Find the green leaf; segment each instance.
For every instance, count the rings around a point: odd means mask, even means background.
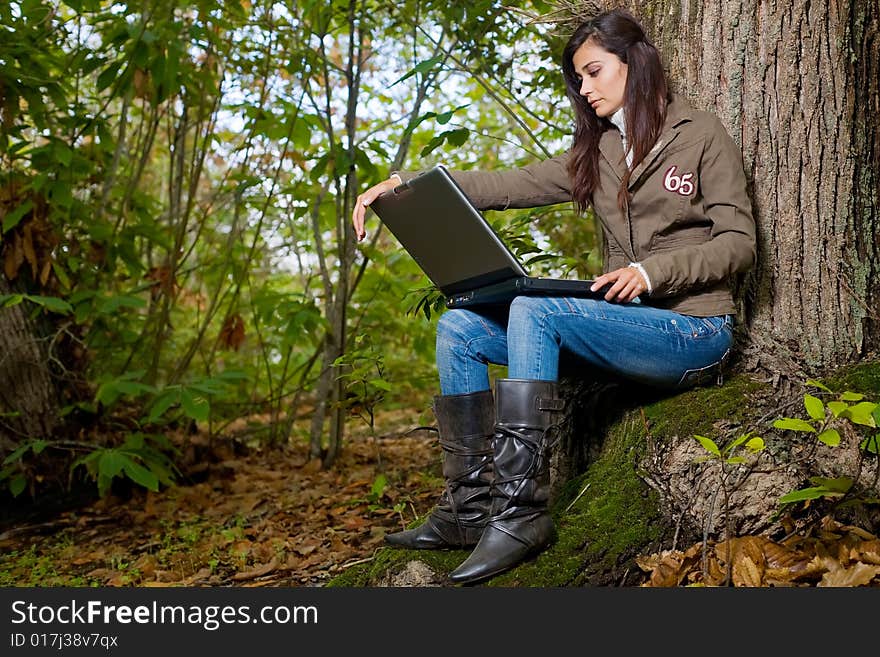
[[[53,143],[53,155],[57,161],[65,167],[69,167],[72,161],[73,155],[73,151],[64,143],[57,141]]]
[[[694,435],[694,438],[700,442],[704,449],[718,457],[721,457],[721,453],[717,445],[714,441],[709,438],[702,436],[698,435]]]
[[[739,445],[743,444],[747,440],[748,440],[751,434],[747,433],[741,435],[725,447],[724,452],[730,452],[736,449]]]
[[[73,312],[73,308],[70,303],[62,299],[55,297],[36,295],[25,295],[26,299],[49,310],[58,314],[69,314]]]
[[[459,128],[454,130],[448,131],[445,134],[450,144],[459,147],[463,145],[468,139],[471,131],[467,128]]]
[[[816,429],[810,424],[804,420],[792,418],[783,418],[774,421],[773,426],[779,429],[796,431],[801,432],[810,432],[815,433]]]
[[[19,205],[13,210],[5,215],[2,222],[2,233],[6,233],[17,225],[25,215],[33,208],[33,201],[29,199]]]
[[[746,442],[745,447],[753,452],[761,451],[765,448],[765,444],[764,440],[760,437],[754,437]]]
[[[860,448],[870,453],[875,454],[880,454],[880,434],[874,435],[876,436],[865,438],[860,444]]]
[[[827,403],[827,407],[832,413],[835,417],[839,417],[841,413],[847,409],[850,406],[844,402],[838,401],[832,401]]]
[[[837,430],[833,429],[826,429],[817,436],[818,440],[827,445],[831,446],[835,446],[839,445],[841,439],[839,434]]]
[[[392,385],[384,379],[371,379],[367,383],[377,388],[390,392],[392,389]]]
[[[27,480],[24,475],[19,473],[9,481],[9,489],[13,497],[18,497],[25,489],[27,484]]]
[[[421,61],[409,71],[390,85],[389,88],[411,77],[417,73],[426,73],[443,60],[444,56],[442,55],[438,55],[429,59]]]
[[[384,474],[379,474],[374,481],[371,488],[371,493],[374,499],[377,499],[381,497],[385,489],[387,484],[387,480]]]
[[[31,447],[31,443],[28,442],[22,445],[21,445],[5,458],[2,465],[8,465],[20,459]]]
[[[158,491],[159,485],[158,478],[151,471],[127,457],[127,463],[123,466],[125,474],[132,480],[147,489],[153,491]]]
[[[804,395],[804,404],[807,412],[812,419],[817,420],[823,420],[825,417],[825,408],[823,402],[815,396],[808,394]]]
[[[116,295],[103,300],[97,311],[102,314],[115,314],[121,307],[136,308],[143,308],[147,305],[145,300],[141,298],[127,295]]]
[[[845,411],[841,413],[841,417],[849,418],[853,423],[876,428],[877,424],[873,416],[878,405],[871,402],[861,402],[850,407]]]
[[[185,414],[194,420],[203,422],[207,421],[210,413],[210,406],[209,402],[205,397],[192,395],[194,394],[188,389],[181,389],[181,404]]]
[[[818,499],[826,497],[840,497],[844,494],[835,491],[831,491],[823,487],[811,487],[802,489],[786,494],[779,498],[779,503],[785,504],[788,503]]]
[[[847,477],[830,478],[816,477],[811,477],[809,481],[818,487],[822,487],[830,491],[841,493],[845,493],[850,490],[854,482],[851,478]]]
[[[52,269],[62,286],[65,291],[69,290],[71,286],[71,282],[69,278],[65,269],[57,262],[53,260],[52,263]]]
[[[98,475],[111,479],[121,473],[129,458],[115,449],[103,449],[98,459]]]
[[[439,124],[444,125],[449,122],[449,121],[456,112],[469,106],[469,104],[464,104],[466,105],[461,105],[451,110],[436,115],[436,119]]]
[[[829,393],[833,392],[826,386],[820,382],[816,380],[811,379],[806,381],[806,384],[820,389]]]
[[[176,387],[164,389],[156,398],[150,409],[150,412],[147,421],[151,423],[155,423],[174,405],[180,403],[180,387]]]
[[[843,401],[859,401],[865,398],[863,394],[847,391],[846,391],[840,395],[839,399]]]
[[[122,396],[136,397],[140,394],[155,392],[155,387],[134,381],[130,381],[118,379],[101,384],[98,389],[95,396],[95,401],[99,402],[107,406],[111,405]]]
[[[434,136],[429,142],[420,152],[420,156],[424,157],[431,153],[437,148],[444,143],[446,134],[445,132],[440,135]]]
[[[73,202],[72,186],[67,181],[53,181],[49,186],[49,197],[54,205],[67,209],[71,207]]]
[[[0,295],[0,308],[4,308],[14,306],[20,304],[24,299],[24,294],[9,294],[7,295]]]
[[[111,85],[116,78],[118,70],[118,66],[115,62],[110,64],[98,77],[96,85],[97,87],[97,91],[102,91]]]

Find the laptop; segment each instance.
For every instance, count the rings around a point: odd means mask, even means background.
[[[447,308],[507,304],[520,295],[603,298],[610,284],[594,292],[589,289],[594,281],[530,276],[522,264],[471,202],[443,165],[437,165],[376,198],[370,206],[445,298]]]

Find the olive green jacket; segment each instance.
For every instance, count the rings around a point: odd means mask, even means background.
[[[606,244],[605,272],[640,262],[650,279],[652,292],[641,296],[644,303],[699,317],[736,313],[729,284],[734,274],[751,269],[756,257],[755,227],[740,150],[720,122],[712,113],[694,110],[681,98],[674,95],[660,139],[646,158],[635,168],[629,184],[631,199],[627,214],[618,209],[617,194],[626,167],[620,133],[613,127],[600,137],[600,187],[593,195],[592,206],[602,225]],[[573,200],[565,154],[520,168],[501,171],[449,171],[477,209],[527,208],[555,204]],[[411,172],[397,172],[404,181],[418,174]]]

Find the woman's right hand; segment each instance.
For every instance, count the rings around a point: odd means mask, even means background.
[[[357,197],[352,216],[352,220],[354,228],[358,241],[360,241],[365,237],[366,233],[364,228],[366,211],[370,204],[381,194],[390,191],[395,187],[403,183],[401,178],[395,174],[386,180],[379,183],[368,189]]]

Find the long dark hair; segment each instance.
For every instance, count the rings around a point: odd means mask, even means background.
[[[585,98],[580,95],[581,84],[573,63],[573,55],[588,40],[615,55],[628,67],[624,98],[624,113],[628,144],[633,151],[632,165],[627,170],[618,193],[618,205],[624,212],[629,200],[627,190],[632,171],[646,156],[658,139],[665,121],[669,94],[666,78],[658,51],[647,38],[643,29],[636,19],[625,10],[615,9],[598,15],[578,27],[568,41],[564,50],[562,65],[567,94],[575,110],[575,129],[568,169],[572,184],[573,196],[579,210],[583,213],[591,202],[594,192],[599,186],[598,146],[602,133],[613,125],[608,119],[598,117]]]

